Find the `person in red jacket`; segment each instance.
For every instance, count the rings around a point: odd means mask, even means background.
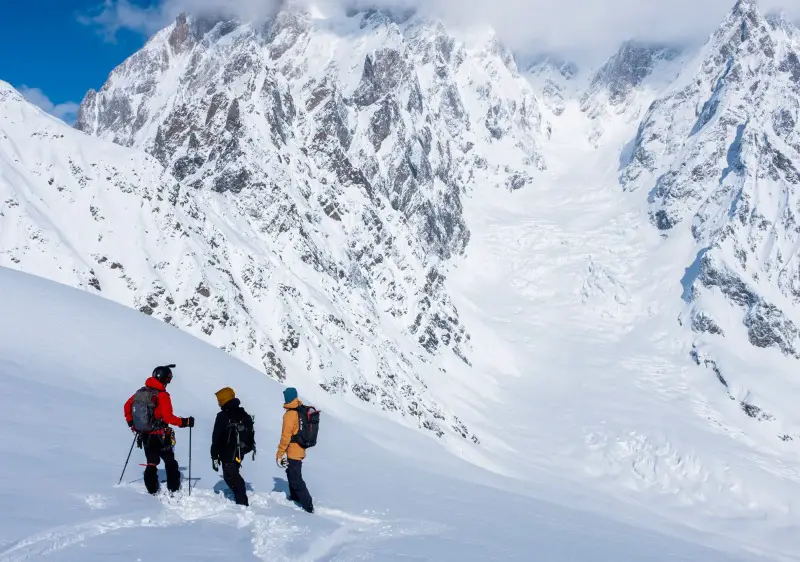
[[[160,486],[157,467],[161,460],[164,461],[167,477],[167,487],[172,494],[180,489],[181,474],[174,453],[174,432],[168,425],[180,427],[194,427],[194,417],[182,418],[174,415],[170,396],[166,388],[173,378],[172,365],[156,367],[144,386],[125,402],[124,410],[125,418],[130,428],[139,435],[138,444],[144,451],[147,463],[144,472],[144,482],[149,494],[157,494]]]

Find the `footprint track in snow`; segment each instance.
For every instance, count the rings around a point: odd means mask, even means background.
[[[73,525],[67,525],[53,528],[39,532],[14,542],[3,550],[0,554],[0,561],[8,562],[35,559],[80,543],[92,538],[114,531],[127,528],[150,526],[147,522],[148,518],[142,515],[131,514],[127,515],[99,518]]]
[[[293,560],[312,561],[330,558],[348,544],[380,541],[401,536],[438,533],[442,526],[423,522],[387,521],[370,516],[353,514],[330,508],[319,507],[314,515],[307,515],[280,492],[251,494],[251,509],[241,508],[215,493],[196,489],[193,495],[175,498],[161,497],[162,506],[159,511],[144,510],[93,519],[75,524],[55,527],[38,532],[6,545],[0,551],[0,562],[13,562],[41,558],[111,532],[135,528],[176,526],[200,520],[211,521],[237,528],[250,530],[253,556],[265,560]],[[334,527],[321,533],[304,524],[313,522],[315,517]],[[294,542],[297,538],[315,536],[304,549]],[[287,509],[296,511],[296,517],[285,513]],[[292,554],[286,550],[293,545]]]

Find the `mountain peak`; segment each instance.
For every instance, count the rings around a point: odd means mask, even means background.
[[[582,100],[585,111],[587,102],[601,92],[607,92],[609,104],[616,106],[625,103],[630,93],[651,75],[659,63],[672,61],[679,55],[681,51],[667,45],[653,44],[632,40],[628,40],[623,43],[618,50],[593,76],[590,87]]]
[[[732,9],[732,13],[737,16],[742,16],[748,14],[752,14],[759,13],[759,9],[756,0],[738,0]]]
[[[748,38],[756,28],[766,32],[770,27],[767,20],[760,10],[757,3],[753,0],[738,0],[727,17],[721,25],[717,33],[724,33],[734,30],[740,32],[743,41]]]
[[[191,48],[194,38],[193,31],[190,25],[188,14],[183,11],[176,19],[172,32],[170,34],[168,41],[174,52],[179,53],[183,52]]]
[[[475,50],[429,20],[404,22],[413,12],[368,11],[356,14],[319,15],[287,4],[263,24],[182,17],[114,72],[102,90],[84,101],[78,128],[119,144],[144,148],[200,199],[222,194],[244,223],[252,226],[253,260],[225,264],[221,282],[215,263],[203,268],[209,279],[195,283],[188,298],[203,302],[214,292],[234,295],[201,329],[241,357],[281,379],[294,364],[293,375],[333,393],[348,393],[418,423],[440,436],[449,431],[471,440],[474,436],[425,386],[427,377],[440,376],[440,363],[453,375],[471,368],[471,340],[445,285],[446,261],[463,253],[469,237],[462,200],[476,187],[515,190],[534,182],[545,166],[539,147],[545,128],[535,92],[517,72],[510,53],[495,41]],[[168,315],[177,323],[197,322],[182,311],[195,309],[165,281],[156,289],[144,288],[151,299],[143,304],[154,315]],[[234,257],[242,250],[219,235],[217,243]],[[257,311],[273,307],[275,322],[268,325]],[[375,345],[375,332],[395,335]],[[339,356],[346,358],[346,368],[336,367]]]
[[[556,55],[550,54],[540,54],[526,60],[524,58],[520,64],[528,74],[539,75],[545,73],[555,73],[565,80],[571,80],[575,78],[579,71],[577,64],[571,61],[566,60]]]

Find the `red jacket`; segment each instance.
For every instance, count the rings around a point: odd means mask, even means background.
[[[154,414],[155,418],[162,421],[167,424],[181,427],[183,423],[183,419],[174,415],[170,395],[166,390],[163,384],[152,376],[146,380],[145,386],[159,391],[156,400],[156,408]],[[128,399],[124,406],[124,413],[126,421],[131,423],[133,419],[132,414],[132,406],[135,394]]]

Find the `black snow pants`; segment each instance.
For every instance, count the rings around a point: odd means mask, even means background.
[[[299,504],[306,511],[310,513],[314,511],[312,498],[302,477],[302,461],[296,460],[288,459],[288,464],[286,472],[290,491],[290,499]]]
[[[145,453],[147,465],[144,471],[144,481],[146,488],[150,494],[154,494],[158,493],[160,486],[157,467],[162,459],[164,462],[167,478],[167,487],[170,492],[176,492],[180,489],[181,483],[181,475],[178,463],[175,459],[173,447],[166,444],[162,436],[156,435],[144,435],[142,439],[143,448]]]
[[[241,505],[248,506],[249,502],[246,492],[246,485],[244,480],[240,474],[240,463],[233,461],[232,462],[222,462],[223,479],[233,494],[236,504]]]

